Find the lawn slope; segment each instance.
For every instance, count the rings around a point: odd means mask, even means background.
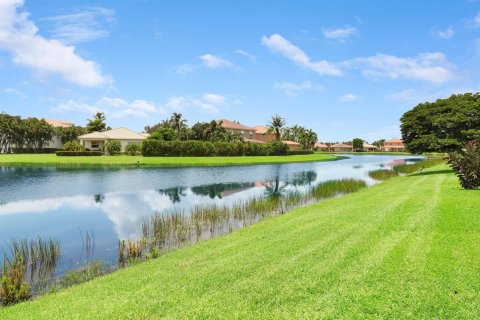
[[[0,319],[107,319],[208,318],[269,319],[290,318],[363,319],[410,318],[473,319],[479,317],[480,285],[480,191],[461,191],[457,179],[443,166],[438,166],[416,175],[395,178],[353,194],[299,209],[228,235],[198,244],[59,293],[43,296],[35,301],[0,310]]]
[[[122,155],[116,156],[81,156],[69,157],[63,156],[59,157],[54,154],[0,154],[0,166],[5,165],[130,165],[169,166],[204,166],[237,165],[266,164],[277,163],[310,162],[335,160],[339,159],[332,154],[317,154],[305,155],[277,156],[261,156],[227,157],[150,157]]]

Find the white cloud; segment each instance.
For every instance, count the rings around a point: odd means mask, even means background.
[[[23,99],[27,98],[26,94],[18,90],[10,88],[5,88],[3,91],[4,93],[16,95],[16,96],[21,98]]]
[[[257,58],[256,57],[256,56],[249,53],[243,50],[236,50],[236,53],[240,55],[244,56],[250,59],[251,61],[255,62]]]
[[[30,68],[42,74],[55,74],[60,76],[65,80],[83,86],[98,86],[110,82],[109,78],[102,74],[99,67],[95,62],[83,59],[75,53],[75,47],[71,46],[66,46],[59,41],[46,39],[38,34],[38,29],[34,23],[29,20],[29,14],[26,12],[19,12],[18,9],[23,6],[23,0],[10,0],[0,2],[0,50],[9,52],[12,56],[15,64]]]
[[[309,81],[305,81],[301,83],[297,83],[285,82],[275,83],[275,88],[284,91],[285,94],[289,96],[296,96],[300,94],[305,91],[317,90],[319,91],[323,90],[323,86],[322,86],[318,84],[313,84]]]
[[[185,64],[178,66],[176,68],[175,67],[176,73],[183,75],[184,74],[192,73],[196,71],[196,67],[193,65],[188,64]]]
[[[437,37],[443,39],[448,39],[452,38],[455,32],[454,31],[452,27],[448,27],[447,29],[442,31],[442,30],[437,31],[436,34]]]
[[[165,105],[165,107],[176,111],[183,111],[189,104],[189,100],[181,96],[172,96],[174,97],[170,97]]]
[[[452,70],[452,66],[448,61],[443,53],[437,52],[430,53],[422,53],[412,58],[404,58],[391,55],[379,54],[371,57],[361,58],[357,58],[343,63],[344,66],[358,68],[362,69],[362,74],[366,77],[372,79],[379,79],[383,78],[416,80],[439,84],[447,82],[454,78]]]
[[[406,101],[413,100],[415,97],[416,90],[411,88],[409,89],[401,90],[401,91],[394,93],[391,96],[390,94],[390,99],[395,100],[401,100]]]
[[[215,55],[211,54],[206,54],[198,57],[203,63],[206,67],[213,68],[218,68],[233,67],[233,64],[227,60]]]
[[[204,93],[202,97],[204,101],[214,105],[221,105],[225,103],[225,97],[217,94],[208,93]]]
[[[334,40],[340,42],[345,42],[350,36],[354,35],[357,31],[357,29],[353,27],[347,26],[346,26],[342,28],[336,28],[324,29],[323,32],[324,37],[330,40]]]
[[[53,111],[61,113],[72,112],[78,112],[92,114],[96,113],[98,111],[105,112],[107,116],[112,118],[135,117],[141,117],[143,118],[158,114],[163,114],[164,112],[162,108],[158,108],[154,103],[141,99],[129,101],[119,98],[102,97],[92,104],[70,100],[61,103],[54,107]]]
[[[360,99],[360,96],[349,93],[350,94],[346,94],[340,97],[339,100],[341,102],[352,102],[356,101]]]
[[[66,44],[71,44],[92,41],[96,39],[108,36],[115,19],[115,14],[114,10],[101,7],[87,7],[78,12],[50,17],[43,20],[53,23],[52,24],[51,34],[53,38],[57,39]]]
[[[479,11],[475,17],[474,17],[472,21],[473,27],[478,28],[480,27],[480,13]]]
[[[321,75],[326,75],[341,76],[342,74],[341,70],[331,63],[324,60],[316,61],[312,61],[302,50],[291,43],[285,38],[278,34],[274,34],[268,37],[263,36],[261,41],[263,45],[267,46],[271,51],[276,52],[281,54],[285,57],[297,64],[303,67],[313,71]]]

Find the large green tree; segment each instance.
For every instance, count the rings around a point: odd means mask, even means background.
[[[0,152],[10,152],[13,147],[22,148],[25,142],[25,128],[24,123],[20,116],[14,116],[4,113],[0,113]]]
[[[480,140],[480,93],[475,94],[467,93],[468,94],[453,95],[446,99],[439,99],[434,102],[426,102],[418,105],[403,115],[401,119],[401,127],[402,137],[406,147],[411,153],[436,152],[447,152],[461,149],[469,140]]]
[[[77,140],[78,137],[86,133],[86,129],[82,127],[78,126],[71,126],[69,127],[59,127],[55,128],[55,135],[57,135],[60,139],[63,144],[67,143],[68,142]]]
[[[363,151],[363,145],[364,141],[362,139],[358,138],[354,138],[352,141],[352,146],[355,151]]]
[[[25,141],[28,147],[33,148],[39,150],[45,147],[48,143],[52,141],[55,131],[53,127],[44,120],[36,118],[31,117],[24,120],[23,121],[24,130],[25,134]]]
[[[106,117],[104,113],[102,112],[98,112],[94,115],[94,119],[88,119],[86,129],[88,133],[95,132],[99,132],[104,131],[108,129],[106,123]]]
[[[314,131],[310,129],[307,129],[302,132],[299,135],[296,141],[300,144],[302,149],[307,150],[308,150],[312,149],[315,143],[318,139],[317,135]]]

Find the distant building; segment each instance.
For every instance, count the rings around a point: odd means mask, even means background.
[[[221,121],[221,125],[226,131],[240,134],[243,138],[247,139],[251,139],[255,140],[256,139],[255,135],[256,129],[252,127],[249,127],[239,123],[239,122],[230,121],[230,120],[223,119],[216,122],[220,123]]]
[[[270,133],[268,128],[264,126],[256,126],[254,127],[256,131],[255,134],[255,139],[258,140],[266,142],[270,141],[274,141],[276,138],[274,133],[271,132]]]
[[[363,143],[363,150],[366,151],[376,151],[379,149],[375,146],[367,143]]]
[[[332,151],[339,152],[352,152],[353,150],[353,146],[341,143],[337,143],[330,146],[330,148]]]
[[[300,143],[295,142],[293,141],[285,140],[281,142],[285,143],[288,146],[289,150],[298,150],[300,147]]]
[[[115,140],[120,142],[121,146],[121,152],[125,152],[126,146],[130,144],[140,144],[146,139],[150,136],[146,133],[139,133],[131,130],[127,128],[121,127],[123,128],[118,128],[101,132],[94,132],[83,135],[78,137],[82,145],[87,149],[93,151],[104,151],[104,148],[107,141],[111,140]]]
[[[405,147],[403,141],[403,140],[396,138],[393,139],[384,141],[384,151],[391,152],[403,152],[405,151]]]
[[[328,145],[320,143],[321,142],[316,142],[314,145],[314,149],[317,149],[319,151],[328,151],[329,149]]]
[[[62,120],[44,119],[48,124],[55,128],[60,128],[58,127],[67,128],[75,125],[74,124],[74,123],[67,121]],[[53,140],[44,148],[62,149],[63,147],[63,143],[62,143],[60,138],[56,135],[54,135]]]

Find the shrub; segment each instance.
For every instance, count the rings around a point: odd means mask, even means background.
[[[314,154],[314,151],[312,150],[289,150],[288,153],[288,155],[305,155]]]
[[[8,263],[6,258],[4,258],[3,267],[3,276],[1,280],[0,297],[0,302],[5,306],[11,305],[27,300],[31,297],[30,290],[30,286],[24,281],[25,275],[25,267],[22,261],[22,256],[19,254],[17,254],[17,259],[14,258],[12,262]]]
[[[382,180],[386,180],[399,175],[395,172],[391,170],[381,169],[378,170],[375,170],[368,172],[369,177],[373,178],[373,179],[381,181]]]
[[[63,149],[66,151],[85,151],[85,147],[82,145],[81,145],[79,141],[75,140],[73,140],[65,143]]]
[[[57,151],[56,154],[58,156],[102,156],[102,152],[100,151]]]
[[[131,155],[133,156],[140,153],[142,148],[143,147],[139,144],[136,144],[135,143],[127,145],[125,151]]]
[[[172,141],[177,139],[177,134],[174,129],[170,128],[167,128],[161,127],[156,130],[150,134],[150,139],[166,141]]]
[[[478,189],[480,186],[480,147],[476,141],[471,141],[466,144],[463,150],[449,154],[447,160],[450,165],[455,172],[460,181],[462,188],[467,189]]]
[[[284,143],[280,141],[271,141],[267,143],[266,142],[265,146],[267,149],[268,156],[269,155],[287,155],[289,150],[287,145]]]
[[[120,153],[121,151],[121,144],[119,141],[115,140],[110,140],[106,142],[105,147],[109,155],[115,155]]]

